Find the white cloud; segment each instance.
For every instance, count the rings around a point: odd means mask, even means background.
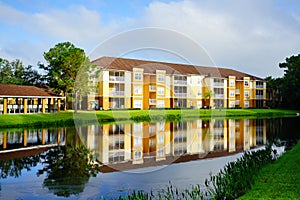
[[[237,0],[227,1],[185,1],[168,3],[156,2],[151,3],[145,10],[145,15],[142,23],[151,26],[169,28],[188,35],[200,44],[204,46],[217,65],[222,66],[233,67],[243,71],[264,77],[270,74],[276,76],[282,76],[282,70],[278,68],[278,63],[286,57],[296,53],[299,49],[300,38],[299,35],[300,29],[299,24],[293,16],[286,13],[273,5],[274,1],[241,1]]]

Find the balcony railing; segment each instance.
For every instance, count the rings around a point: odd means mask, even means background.
[[[149,86],[149,91],[156,91],[156,86],[150,85]]]
[[[123,76],[109,76],[109,81],[125,81],[125,77]]]
[[[262,85],[256,85],[256,88],[264,88],[264,86]]]
[[[181,85],[187,85],[187,81],[185,80],[174,80],[174,84]]]
[[[187,93],[174,93],[174,97],[187,97]]]
[[[223,81],[222,83],[218,82],[214,82],[214,86],[219,86],[223,87],[224,85]]]
[[[125,92],[126,91],[110,91],[109,94],[109,96],[124,96]]]
[[[240,89],[236,89],[235,93],[238,94],[240,94]]]
[[[238,105],[240,105],[240,100],[236,100],[235,104]]]
[[[152,104],[156,104],[156,99],[149,99],[149,104],[154,105]]]
[[[214,97],[217,98],[224,98],[224,94],[215,94]]]
[[[256,98],[259,99],[263,99],[264,97],[264,95],[256,95]]]

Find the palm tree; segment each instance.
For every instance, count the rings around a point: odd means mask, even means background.
[[[213,92],[214,91],[208,90],[210,91],[206,92],[205,91],[204,98],[205,103],[207,99],[209,99],[208,104],[208,108],[210,108],[210,100],[213,95],[214,95]]]

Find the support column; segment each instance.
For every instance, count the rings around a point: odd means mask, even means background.
[[[44,114],[45,113],[46,103],[46,99],[42,99],[42,113]]]
[[[24,110],[24,114],[27,114],[27,110],[28,106],[27,98],[24,98],[23,101]]]
[[[59,98],[57,101],[57,112],[60,112],[61,100]]]
[[[3,132],[3,149],[6,149],[7,147],[7,132]]]
[[[7,98],[3,98],[3,114],[7,114]]]
[[[24,130],[23,135],[23,139],[24,147],[28,146],[27,145],[27,130]]]
[[[46,129],[42,129],[42,143],[44,146],[45,142]]]
[[[61,130],[61,128],[58,128],[57,131],[57,143],[60,144]]]

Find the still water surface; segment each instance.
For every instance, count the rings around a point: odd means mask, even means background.
[[[243,151],[261,147],[269,141],[276,139],[284,141],[294,141],[300,138],[300,118],[284,118],[282,119],[256,119],[228,120],[214,119],[206,121],[201,120],[178,122],[170,122],[114,124],[95,125],[73,128],[63,128],[31,130],[0,130],[0,165],[1,169],[0,190],[0,199],[98,199],[102,197],[116,197],[127,194],[134,190],[158,191],[165,187],[169,182],[181,189],[187,188],[197,184],[203,184],[205,179],[209,177],[210,172],[215,174],[228,162],[234,160],[241,155]]]

